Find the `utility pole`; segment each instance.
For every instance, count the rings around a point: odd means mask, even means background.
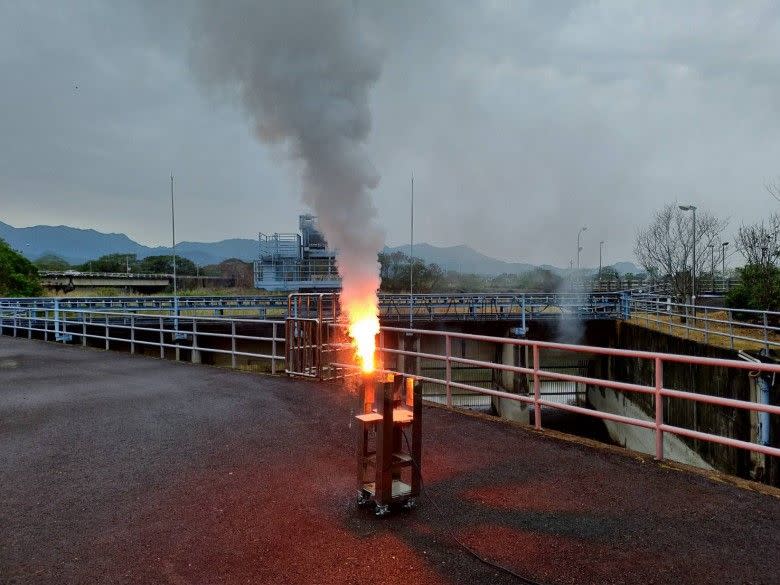
[[[722,248],[722,268],[723,286],[725,291],[728,291],[729,287],[726,275],[725,263],[726,253],[726,249],[730,242],[724,242],[721,244]]]
[[[712,291],[714,292],[715,288],[714,275],[714,267],[715,263],[714,258],[714,244],[711,243],[707,245],[710,250],[711,258],[711,275]]]

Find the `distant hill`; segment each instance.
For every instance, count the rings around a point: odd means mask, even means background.
[[[0,222],[0,236],[30,260],[35,260],[46,254],[56,254],[72,264],[80,264],[107,254],[135,254],[140,258],[153,255],[166,255],[171,253],[171,247],[148,247],[136,242],[124,234],[99,232],[92,229],[82,229],[65,226],[36,226],[19,228]],[[423,242],[414,246],[414,255],[428,263],[435,263],[445,269],[491,276],[506,273],[521,274],[538,268],[533,264],[505,262],[485,255],[465,245],[438,247]],[[258,255],[258,242],[253,239],[236,238],[213,242],[177,242],[177,253],[200,265],[217,264],[229,258],[236,258],[246,261],[253,261]],[[619,262],[612,266],[620,273],[642,273],[641,269],[630,262]],[[401,252],[408,255],[409,246],[385,247],[386,252]],[[559,274],[564,274],[566,270],[548,265],[539,266]]]
[[[135,254],[140,258],[153,255],[164,255],[172,253],[170,247],[148,247],[134,241],[124,234],[112,233],[108,234],[89,229],[82,229],[65,226],[36,226],[19,228],[0,222],[0,236],[29,259],[34,260],[46,254],[56,254],[72,264],[79,264],[103,255],[116,253]],[[237,258],[247,261],[253,260],[257,255],[257,241],[248,239],[230,239],[217,242],[204,243],[198,242],[177,242],[177,252],[200,265],[215,264],[229,258]]]
[[[414,244],[414,256],[421,259],[427,263],[434,263],[447,270],[491,276],[508,273],[513,274],[522,274],[539,268],[548,270],[559,275],[564,275],[568,270],[545,264],[538,266],[526,263],[515,263],[499,260],[485,255],[465,245],[446,247],[439,247],[424,243]],[[630,273],[635,274],[645,272],[631,262],[619,262],[611,266],[620,274]],[[409,245],[402,245],[393,247],[385,247],[384,251],[388,253],[399,252],[409,255]],[[582,269],[589,273],[598,272],[596,268]]]
[[[493,275],[508,273],[514,273],[518,274],[528,272],[535,269],[534,265],[523,263],[510,263],[487,256],[465,245],[446,247],[438,247],[424,243],[414,245],[414,256],[423,260],[427,263],[434,263],[445,269],[466,273]],[[397,251],[409,255],[409,245],[404,246],[386,247],[385,251],[391,253]]]

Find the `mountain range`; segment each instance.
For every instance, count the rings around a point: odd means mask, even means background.
[[[140,258],[155,255],[171,255],[171,247],[153,247],[145,246],[120,233],[104,233],[91,229],[83,229],[66,226],[35,226],[18,228],[0,221],[0,237],[29,259],[34,260],[46,254],[56,254],[72,264],[80,264],[107,254],[135,254]],[[496,275],[506,273],[524,273],[540,267],[560,274],[564,270],[548,265],[538,266],[526,263],[507,262],[487,256],[465,245],[439,247],[424,243],[414,245],[414,255],[427,263],[435,263],[447,270],[488,275]],[[177,253],[200,265],[216,264],[228,258],[238,258],[245,261],[256,259],[258,252],[258,240],[236,238],[213,242],[180,242],[176,244]],[[643,271],[631,262],[619,262],[611,266],[620,273],[638,273]],[[409,245],[386,247],[385,252],[401,252],[408,255]]]

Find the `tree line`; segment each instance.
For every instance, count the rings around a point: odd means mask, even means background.
[[[695,209],[695,215],[690,207],[669,203],[657,212],[648,225],[637,230],[634,251],[640,263],[654,279],[667,282],[676,296],[683,299],[699,294],[708,283],[714,283],[717,275],[722,274],[729,253],[739,253],[745,261],[744,266],[735,270],[740,282],[726,293],[728,307],[761,310],[780,310],[780,213],[771,213],[758,222],[740,225],[729,242],[725,236],[728,223],[705,209]]]

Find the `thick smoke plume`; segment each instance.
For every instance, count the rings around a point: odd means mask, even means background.
[[[370,299],[375,314],[379,274],[377,252],[383,247],[384,235],[376,223],[376,212],[368,192],[378,184],[378,176],[365,151],[365,143],[371,127],[368,92],[380,75],[380,54],[363,32],[359,15],[352,1],[292,0],[232,0],[228,2],[205,1],[201,3],[192,28],[193,47],[192,60],[199,77],[211,87],[236,91],[261,140],[282,146],[290,156],[301,163],[303,200],[316,212],[330,245],[339,251],[338,263],[343,285],[342,302],[346,308]]]

